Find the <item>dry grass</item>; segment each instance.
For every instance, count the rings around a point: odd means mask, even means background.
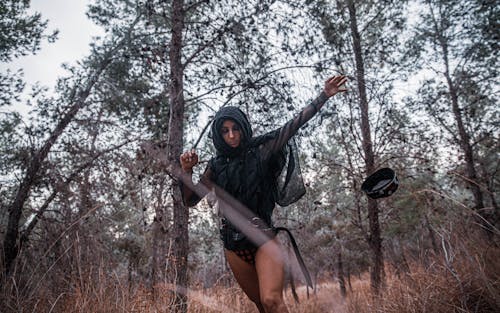
[[[370,313],[374,312],[395,313],[438,312],[442,313],[455,312],[476,312],[481,313],[500,312],[500,249],[483,244],[469,245],[461,244],[441,255],[435,256],[427,266],[416,263],[411,266],[410,272],[399,277],[387,269],[387,285],[381,297],[375,300],[370,291],[369,280],[366,275],[360,279],[352,281],[353,292],[349,292],[346,301],[341,298],[337,283],[327,282],[320,284],[315,292],[307,298],[305,287],[298,287],[300,303],[295,303],[289,291],[285,292],[285,298],[291,313]],[[173,304],[170,285],[162,284],[157,286],[154,293],[148,288],[141,286],[130,289],[126,283],[116,276],[102,274],[97,281],[79,281],[57,288],[40,288],[30,297],[21,296],[14,284],[10,284],[11,291],[2,293],[1,313],[20,312],[90,312],[99,313],[132,312],[143,313],[170,312]],[[245,313],[256,312],[254,305],[248,300],[239,287],[225,287],[220,286],[209,289],[191,289],[187,290],[189,300],[188,313],[205,313],[226,312]]]
[[[74,313],[78,312],[85,313],[116,313],[120,312],[135,313],[145,313],[168,312],[172,311],[173,300],[170,286],[163,284],[156,286],[154,293],[148,288],[141,286],[131,290],[124,284],[117,279],[101,280],[95,283],[89,282],[84,284],[80,281],[76,284],[70,284],[74,287],[67,286],[68,291],[58,294],[52,293],[49,288],[38,290],[37,294],[29,298],[18,297],[14,294],[9,298],[3,298],[0,312],[4,313],[19,312],[49,312]],[[254,305],[243,293],[238,286],[231,287],[217,287],[205,290],[188,289],[187,293],[189,301],[188,306],[188,313],[208,313],[223,312],[246,313],[257,312]],[[346,313],[339,294],[337,285],[323,284],[317,288],[316,293],[311,293],[308,299],[305,287],[299,287],[297,291],[300,299],[300,303],[295,303],[289,291],[285,293],[285,299],[291,312],[302,313],[322,313],[327,312]]]
[[[307,298],[305,287],[298,287],[300,303],[295,303],[289,291],[284,294],[291,313],[412,313],[421,312],[458,313],[471,312],[486,313],[500,312],[500,248],[479,240],[471,240],[467,241],[456,240],[452,245],[448,240],[442,247],[442,252],[423,263],[415,261],[411,264],[409,272],[398,276],[390,271],[390,267],[386,266],[386,287],[379,298],[374,298],[371,293],[368,275],[352,282],[353,291],[348,292],[346,301],[340,296],[338,284],[333,282],[324,282]],[[143,313],[170,312],[173,304],[171,286],[164,284],[157,285],[153,290],[142,285],[128,286],[127,279],[102,266],[92,274],[71,278],[61,278],[56,272],[36,278],[24,277],[4,283],[0,292],[0,313],[44,312],[118,313],[122,312]],[[218,286],[208,289],[187,289],[189,313],[205,313],[226,312],[245,313],[256,312],[254,305],[248,300],[239,287]]]
[[[457,313],[467,312],[488,313],[500,312],[500,249],[485,244],[467,245],[462,243],[455,246],[454,251],[450,248],[444,253],[433,258],[428,266],[417,264],[411,266],[410,272],[400,277],[388,272],[387,279],[387,285],[381,296],[377,299],[371,296],[369,282],[359,283],[347,300],[348,312],[355,313],[381,312],[388,313],[420,313],[424,312]]]

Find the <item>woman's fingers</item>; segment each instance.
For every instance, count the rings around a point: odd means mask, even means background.
[[[181,165],[190,166],[192,167],[198,163],[198,157],[196,153],[193,148],[193,150],[184,152],[180,157]]]
[[[337,82],[337,86],[339,89],[339,91],[347,91],[347,87],[346,89],[345,84],[347,81],[347,77],[343,76],[342,76],[340,80]]]
[[[332,80],[330,81],[333,83],[337,85],[340,85],[346,82],[347,78],[345,76],[341,75],[339,76],[334,76]]]
[[[343,92],[347,91],[347,89],[344,84],[347,82],[347,77],[343,75],[339,75],[337,76],[333,76],[327,79],[325,83],[324,90],[326,94],[330,97],[338,93],[339,92]]]
[[[327,84],[328,83],[330,84],[334,82],[337,77],[338,76],[333,76],[331,77],[327,80]]]
[[[343,75],[338,75],[340,76],[333,76],[328,79],[327,80],[327,84],[335,86],[339,86],[343,84],[347,81],[347,77]]]
[[[189,152],[184,152],[181,156],[180,158],[181,162],[189,162],[191,158],[191,153]]]

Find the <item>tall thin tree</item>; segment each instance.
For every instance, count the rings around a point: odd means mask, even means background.
[[[480,146],[482,142],[486,142],[495,136],[494,126],[490,119],[495,115],[496,95],[489,90],[498,86],[498,51],[491,28],[498,13],[498,8],[487,1],[456,1],[426,0],[421,2],[421,8],[418,22],[408,46],[408,54],[416,68],[429,70],[436,74],[431,78],[425,80],[419,92],[419,103],[436,123],[446,134],[450,141],[458,147],[463,159],[463,173],[464,182],[472,196],[473,207],[480,217],[480,224],[491,230],[498,222],[498,207],[493,196],[491,203],[492,209],[485,210],[485,192],[489,194],[486,182],[492,174],[486,172],[480,175],[480,153],[475,152]]]

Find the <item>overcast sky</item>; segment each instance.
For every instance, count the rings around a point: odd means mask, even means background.
[[[64,75],[64,70],[60,67],[64,63],[74,64],[80,59],[89,53],[89,47],[92,37],[102,35],[103,31],[95,25],[87,18],[85,13],[88,5],[93,0],[31,0],[30,12],[40,12],[43,19],[49,19],[48,28],[49,32],[55,29],[59,30],[58,40],[51,44],[43,43],[40,50],[36,55],[23,57],[19,58],[8,64],[0,64],[0,70],[4,72],[7,68],[15,71],[20,68],[24,69],[27,91],[30,85],[37,82],[52,89],[55,85],[56,81],[58,77]]]
[[[48,30],[49,34],[54,28],[59,30],[58,40],[54,43],[50,44],[46,42],[42,44],[41,49],[37,54],[19,58],[8,64],[0,63],[0,70],[4,71],[8,68],[14,71],[21,68],[24,70],[27,85],[26,92],[30,91],[30,85],[39,82],[43,85],[52,89],[55,85],[57,78],[66,74],[61,66],[64,63],[74,64],[89,53],[89,44],[93,37],[103,35],[102,29],[91,22],[86,16],[87,5],[94,0],[31,0],[30,12],[41,12],[43,19],[49,19]],[[396,84],[396,88],[399,92],[397,98],[399,98],[410,93],[413,89],[408,82]],[[18,104],[12,109],[26,113],[28,109]]]

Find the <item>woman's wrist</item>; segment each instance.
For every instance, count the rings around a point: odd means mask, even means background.
[[[317,113],[329,98],[325,91],[323,89],[316,99],[315,98],[311,104],[315,109]]]
[[[320,100],[321,101],[323,102],[327,100],[332,96],[334,95],[328,95],[326,91],[324,90],[326,89],[323,89],[318,97]]]

